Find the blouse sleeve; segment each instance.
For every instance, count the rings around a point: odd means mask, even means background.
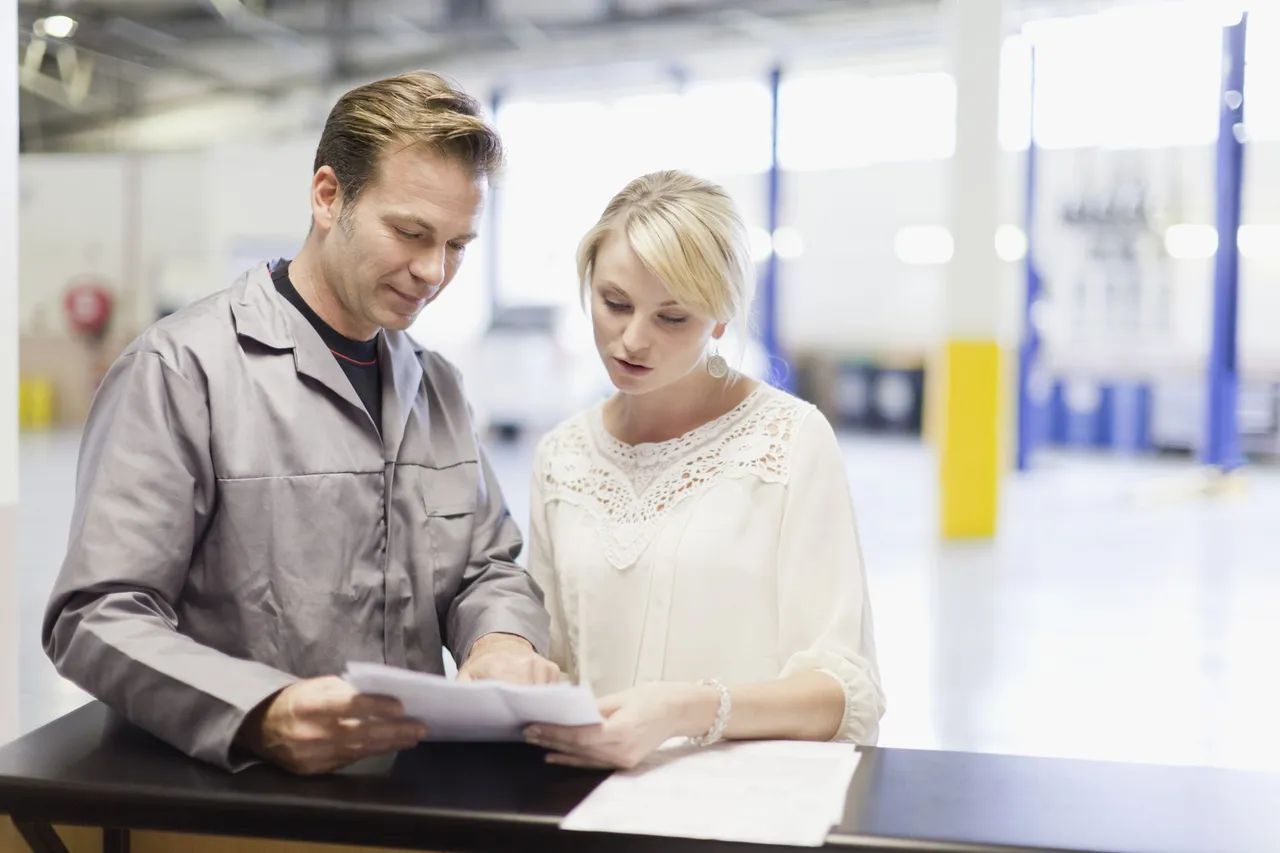
[[[544,593],[544,603],[550,617],[550,635],[549,658],[576,683],[578,677],[567,635],[566,613],[563,605],[562,588],[555,560],[554,547],[548,528],[548,506],[544,479],[547,471],[545,443],[539,446],[534,459],[530,493],[529,555],[528,566],[530,573]]]
[[[778,554],[779,646],[785,661],[782,677],[810,669],[827,673],[841,684],[845,697],[844,717],[834,740],[873,745],[885,706],[876,660],[870,604],[853,509],[839,449],[832,428],[821,413],[812,409],[801,425],[791,453],[791,469],[785,498]]]

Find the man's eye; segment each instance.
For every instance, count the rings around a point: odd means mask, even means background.
[[[395,229],[399,234],[399,235],[407,239],[417,239],[422,236],[421,233],[408,231],[400,228]]]

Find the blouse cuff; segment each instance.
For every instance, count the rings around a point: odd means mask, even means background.
[[[810,650],[794,654],[784,667],[780,677],[785,677],[806,671],[819,671],[839,682],[844,694],[844,710],[841,723],[832,741],[874,746],[878,735],[878,722],[884,711],[883,695],[875,678],[861,662],[855,662],[832,652]]]

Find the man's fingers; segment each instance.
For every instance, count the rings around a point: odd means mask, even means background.
[[[328,716],[337,710],[345,707],[358,692],[348,683],[334,676],[299,681],[284,690],[281,695],[285,713],[290,716],[303,718]]]
[[[353,761],[366,757],[414,748],[425,734],[425,728],[420,725],[410,726],[370,726],[344,741],[340,749],[347,761]]]
[[[425,726],[419,721],[404,717],[404,710],[400,701],[392,697],[360,693],[336,676],[299,681],[284,690],[268,710],[261,737],[262,747],[274,761],[292,772],[309,775],[327,772],[369,755],[412,747],[426,735]]]
[[[389,696],[360,693],[351,685],[337,677],[325,677],[299,682],[287,689],[286,702],[287,714],[302,718],[317,718],[338,715],[346,717],[372,717],[395,718],[403,717],[404,711],[401,701]]]
[[[553,684],[561,681],[561,672],[555,664],[533,652],[524,640],[507,648],[497,647],[480,652],[468,660],[460,669],[458,675],[458,681],[493,680],[519,684]]]
[[[342,713],[355,717],[395,719],[404,718],[404,708],[400,700],[390,696],[357,693],[349,698]]]
[[[342,737],[343,741],[387,744],[405,742],[415,743],[426,736],[426,725],[414,720],[404,719],[394,721],[372,720],[361,720],[358,725],[345,729]]]

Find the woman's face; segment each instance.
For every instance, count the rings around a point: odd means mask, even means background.
[[[644,265],[623,235],[615,231],[604,238],[596,253],[590,286],[591,316],[596,346],[612,381],[619,391],[629,394],[644,394],[671,385],[701,366],[709,340],[723,335],[724,326],[708,316],[694,312],[674,300],[665,284]]]

